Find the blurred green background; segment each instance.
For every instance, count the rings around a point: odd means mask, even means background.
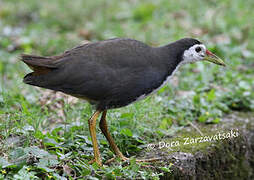
[[[108,118],[110,129],[120,148],[127,156],[133,156],[143,149],[147,143],[155,142],[164,137],[171,135],[191,122],[196,121],[200,123],[220,123],[220,119],[226,114],[236,111],[254,111],[254,105],[254,5],[254,0],[191,0],[180,0],[176,1],[162,0],[153,1],[149,0],[130,0],[126,1],[108,0],[96,0],[92,1],[84,0],[45,0],[41,1],[27,0],[0,0],[0,168],[0,179],[9,178],[39,177],[49,179],[84,177],[110,178],[121,177],[147,177],[158,178],[159,174],[148,170],[140,169],[139,165],[133,163],[129,166],[106,166],[100,169],[94,165],[86,164],[92,157],[92,148],[87,125],[87,121],[93,110],[86,102],[37,88],[31,87],[22,83],[23,76],[30,71],[19,59],[20,53],[26,53],[49,56],[58,54],[81,43],[96,41],[117,37],[127,37],[139,40],[153,46],[163,45],[184,37],[193,37],[199,39],[213,52],[225,60],[227,67],[223,69],[213,64],[200,62],[182,67],[169,84],[154,95],[127,107],[110,111]],[[98,131],[98,137],[103,160],[109,159],[113,154],[109,149],[106,140]],[[28,153],[36,157],[34,160],[29,161]],[[42,160],[46,158],[47,162]]]

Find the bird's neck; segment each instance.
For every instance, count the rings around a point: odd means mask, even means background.
[[[173,71],[177,70],[180,65],[181,65],[183,52],[184,50],[178,46],[177,42],[175,42],[167,45],[155,48],[157,53],[156,54],[158,55],[161,62],[165,67],[166,69],[167,67],[168,72],[172,73]]]

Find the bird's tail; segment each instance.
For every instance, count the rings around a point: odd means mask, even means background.
[[[45,81],[45,78],[43,76],[49,73],[53,70],[57,68],[55,64],[52,62],[54,62],[52,58],[48,57],[44,57],[40,56],[30,55],[22,54],[21,57],[21,61],[22,61],[30,67],[33,71],[25,76],[23,80],[24,83],[28,84],[42,87],[43,82],[41,81]]]

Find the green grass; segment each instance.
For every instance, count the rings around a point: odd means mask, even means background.
[[[30,70],[17,59],[21,53],[29,53],[43,55],[56,55],[76,45],[85,40],[96,41],[116,37],[129,37],[157,46],[185,37],[194,37],[200,39],[215,53],[226,60],[227,68],[222,68],[212,64],[200,62],[182,67],[170,84],[163,88],[159,92],[144,100],[120,109],[110,110],[108,114],[108,123],[116,142],[126,156],[135,156],[143,149],[146,144],[156,142],[161,139],[188,125],[188,121],[197,121],[201,123],[218,123],[225,113],[229,113],[234,110],[243,111],[254,111],[254,66],[253,62],[254,56],[254,2],[250,0],[243,1],[237,0],[190,1],[180,0],[170,2],[166,0],[150,1],[119,1],[115,0],[107,1],[100,0],[96,1],[80,0],[71,1],[63,0],[54,1],[10,0],[0,2],[0,150],[0,179],[34,179],[38,178],[53,179],[67,178],[72,179],[85,177],[90,178],[99,178],[106,177],[113,180],[117,177],[142,178],[151,178],[158,179],[160,174],[168,170],[168,166],[159,168],[155,171],[151,169],[143,168],[141,164],[136,164],[133,159],[129,165],[119,162],[113,165],[100,168],[95,165],[88,165],[88,161],[92,159],[92,147],[88,129],[87,121],[93,110],[85,101],[70,104],[65,100],[54,99],[47,105],[42,106],[39,100],[45,91],[21,83],[22,77]],[[98,130],[98,135],[103,161],[113,157],[106,140]]]

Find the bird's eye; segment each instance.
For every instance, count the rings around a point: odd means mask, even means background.
[[[201,50],[201,47],[196,47],[195,50],[198,54]]]

